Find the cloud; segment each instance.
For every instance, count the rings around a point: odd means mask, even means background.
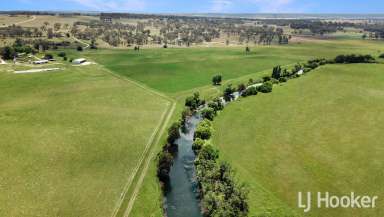
[[[88,9],[100,11],[141,11],[145,10],[146,6],[146,2],[143,0],[69,0],[69,1],[77,3],[88,8]]]

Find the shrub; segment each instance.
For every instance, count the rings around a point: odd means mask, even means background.
[[[243,92],[242,96],[247,97],[247,96],[256,95],[258,94],[257,88],[255,87],[250,87],[248,88]]]
[[[242,91],[246,90],[246,85],[242,83],[238,85],[237,90],[238,92],[242,92]]]
[[[179,137],[180,139],[180,133],[179,131],[181,126],[180,122],[176,122],[172,124],[168,130],[168,135],[167,140],[169,144],[175,144],[175,142]]]
[[[207,144],[205,145],[203,145],[199,153],[198,160],[212,161],[218,159],[219,155],[219,151],[212,146],[213,145]]]
[[[384,58],[384,53],[380,55],[379,58]]]
[[[63,56],[63,61],[67,61],[68,58],[65,56],[64,58]]]
[[[188,130],[187,129],[186,122],[187,124],[187,118],[191,116],[192,115],[192,111],[188,108],[185,108],[182,113],[181,115],[180,124],[181,125],[180,128],[183,133],[187,133]]]
[[[81,46],[77,46],[77,51],[83,51],[83,47]]]
[[[282,74],[281,72],[281,77],[286,77],[290,76],[290,72],[286,69],[283,69]]]
[[[295,64],[294,68],[292,70],[292,74],[296,74],[298,72],[302,69],[302,66],[298,63],[296,64]]]
[[[271,77],[269,76],[265,76],[262,78],[264,83],[265,82],[272,80],[271,79]]]
[[[213,99],[210,103],[209,101],[208,106],[209,107],[215,110],[215,112],[222,110],[223,110],[224,106],[222,103],[221,99],[217,98]]]
[[[281,77],[279,80],[279,82],[283,82],[281,83],[287,82],[287,78],[285,77]]]
[[[318,67],[319,66],[317,62],[309,62],[304,66],[307,68],[314,69]]]
[[[226,101],[228,102],[233,100],[234,98],[233,93],[235,92],[235,88],[233,88],[231,84],[226,87],[228,88],[225,88],[223,95],[223,96],[225,100]]]
[[[213,121],[214,118],[216,114],[215,110],[212,108],[209,107],[204,109],[201,112],[202,118],[207,119],[211,121]]]
[[[250,85],[255,84],[254,80],[251,78],[248,80],[248,85]]]
[[[60,57],[66,57],[66,53],[65,52],[61,52],[57,55]]]
[[[168,183],[169,181],[169,174],[171,167],[173,163],[173,157],[170,153],[166,152],[161,152],[158,156],[158,162],[157,171],[157,175],[159,180],[164,183]]]
[[[257,88],[258,91],[263,93],[267,93],[272,92],[273,86],[274,85],[270,82],[264,82],[262,85]]]
[[[195,139],[199,138],[205,140],[209,140],[212,135],[212,129],[211,122],[209,120],[205,119],[197,126],[194,136]]]
[[[279,82],[280,81],[274,78],[273,78],[268,82],[271,82],[273,84],[278,84]]]
[[[195,154],[198,154],[201,149],[204,145],[205,144],[205,140],[203,140],[199,138],[197,138],[193,143],[192,148]]]
[[[304,67],[303,72],[306,73],[312,70],[311,68],[305,68]]]
[[[96,43],[95,39],[93,39],[91,40],[90,49],[97,49]]]
[[[44,54],[46,55],[42,58],[48,60],[53,59],[53,55],[48,53],[46,54]]]

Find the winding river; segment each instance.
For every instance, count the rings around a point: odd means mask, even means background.
[[[170,185],[166,195],[165,205],[167,217],[202,217],[201,210],[199,203],[195,174],[195,169],[194,165],[195,155],[192,149],[193,137],[197,125],[201,120],[201,118],[197,116],[192,116],[187,122],[187,133],[181,133],[181,137],[176,142],[178,146],[178,152],[174,159],[174,163],[170,172]]]
[[[195,130],[198,124],[202,120],[199,115],[195,115],[187,120],[187,133],[181,133],[180,138],[175,142],[178,146],[178,152],[174,159],[174,163],[169,174],[170,178],[170,183],[167,190],[164,207],[166,211],[167,217],[202,217],[201,209],[196,180],[194,163],[195,155],[192,149],[193,139]],[[241,93],[237,92],[233,92],[233,101],[239,99]],[[254,86],[256,87],[262,85],[258,83],[250,86],[247,88]],[[227,104],[221,96],[221,100],[224,106]]]

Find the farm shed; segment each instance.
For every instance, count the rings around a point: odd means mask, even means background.
[[[71,62],[74,64],[81,64],[87,61],[87,60],[83,58],[78,58],[80,59],[75,59]]]

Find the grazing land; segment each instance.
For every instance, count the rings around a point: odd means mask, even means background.
[[[157,49],[144,49],[139,52],[131,50],[102,50],[98,52],[88,53],[92,58],[109,69],[119,74],[141,82],[157,90],[171,94],[204,86],[210,85],[212,77],[217,74],[221,74],[226,80],[257,73],[261,71],[268,70],[277,65],[286,65],[321,57],[328,58],[334,57],[338,54],[346,54],[356,52],[377,55],[384,51],[384,43],[380,42],[357,40],[322,40],[310,42],[280,46],[256,46],[251,48],[251,53],[246,54],[243,47],[231,48],[201,48]]]
[[[64,63],[59,66],[65,69],[57,72],[45,72],[26,74],[13,74],[13,69],[24,70],[27,66],[14,66],[10,64],[0,66],[0,127],[1,131],[0,142],[0,174],[0,216],[111,216],[121,196],[124,186],[136,167],[144,150],[170,103],[166,100],[130,82],[118,78],[98,65],[74,67]]]
[[[303,211],[297,208],[297,192],[330,192],[339,196],[348,195],[352,191],[358,194],[383,197],[383,187],[377,184],[384,181],[383,171],[384,165],[382,158],[384,154],[383,145],[384,116],[381,111],[384,103],[383,73],[384,65],[380,64],[372,65],[354,64],[352,65],[330,65],[322,67],[301,78],[292,80],[281,86],[275,86],[273,93],[250,97],[229,105],[217,118],[214,123],[215,132],[213,143],[217,145],[224,159],[229,161],[237,171],[238,178],[247,183],[250,190],[250,216],[288,216],[303,215]],[[383,216],[384,212],[382,205],[374,209],[315,209],[304,216]]]
[[[264,19],[227,19],[208,17],[112,13],[107,14],[55,13],[20,14],[16,12],[11,15],[0,14],[0,42],[1,58],[7,63],[0,65],[0,165],[0,216],[102,216],[163,217],[161,189],[157,178],[155,153],[159,153],[166,140],[166,128],[173,122],[178,121],[185,104],[185,98],[198,91],[202,98],[209,99],[221,95],[228,84],[236,85],[271,75],[271,70],[275,65],[289,66],[316,58],[332,58],[341,54],[369,54],[377,58],[384,50],[383,24],[380,20],[365,22],[330,20]],[[340,194],[351,192],[375,194],[384,190],[374,184],[383,182],[383,163],[379,160],[384,151],[380,146],[383,117],[380,111],[383,104],[383,64],[371,65],[335,65],[322,67],[310,74],[277,87],[272,94],[248,98],[232,104],[215,121],[216,134],[213,142],[218,146],[224,159],[229,160],[235,168],[239,178],[250,186],[251,216],[286,216],[301,215],[302,211],[295,209],[297,191],[322,190]],[[312,216],[383,216],[383,210],[315,210]],[[84,58],[95,64],[74,66],[69,62],[76,58]],[[215,75],[223,75],[222,86],[212,86],[211,78]],[[56,59],[44,65],[35,65],[31,61]]]
[[[251,53],[246,55],[243,48],[193,48],[143,49],[138,52],[131,50],[107,50],[103,49],[96,52],[89,52],[85,54],[112,71],[118,74],[138,81],[150,87],[166,93],[177,100],[178,104],[173,120],[176,121],[183,107],[185,98],[195,91],[199,91],[206,98],[214,97],[221,93],[226,84],[231,83],[235,85],[242,82],[246,83],[249,78],[258,79],[265,75],[270,75],[272,67],[279,63],[287,65],[318,57],[332,58],[338,54],[358,53],[370,54],[377,56],[384,47],[383,42],[356,40],[314,40],[309,42],[282,46],[270,46],[266,47],[260,46],[251,47]],[[161,192],[156,180],[155,163],[154,161],[135,202],[130,216],[136,217],[155,216],[161,216],[161,201],[152,199],[158,198]],[[211,87],[211,77],[216,74],[224,74],[223,86]],[[275,202],[269,203],[265,202],[273,207]]]

